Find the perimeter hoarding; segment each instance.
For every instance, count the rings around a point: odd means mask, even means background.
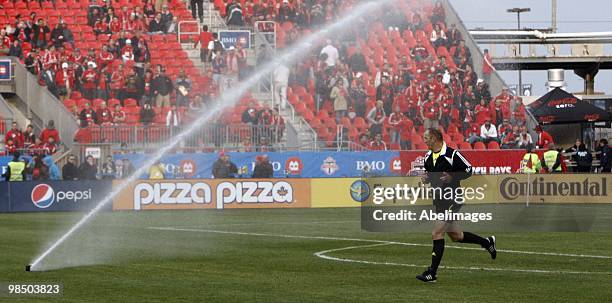
[[[23,182],[8,182],[9,202],[9,212],[38,212],[61,211],[86,211],[91,209],[112,191],[112,181],[99,180],[99,181],[56,181],[34,182],[27,181]],[[110,204],[107,209],[111,209]]]
[[[242,208],[311,208],[310,187],[310,179],[252,179],[248,180],[230,179],[210,179],[208,180],[138,180],[119,193],[113,202],[113,210],[149,210],[172,209],[209,209]]]

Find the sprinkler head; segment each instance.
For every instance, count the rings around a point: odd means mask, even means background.
[[[31,265],[26,265],[25,267],[25,271],[28,272],[32,271],[31,270]]]

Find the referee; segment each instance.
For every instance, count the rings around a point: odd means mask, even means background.
[[[427,172],[423,179],[423,183],[429,183],[432,188],[440,187],[444,193],[447,188],[451,188],[453,193],[456,188],[460,186],[460,181],[466,179],[472,175],[472,168],[468,161],[457,151],[447,146],[443,140],[442,134],[438,129],[430,128],[424,134],[423,138],[429,150],[426,156],[424,167]],[[469,232],[463,232],[457,224],[453,221],[436,221],[432,234],[433,245],[431,266],[420,275],[415,277],[424,282],[436,282],[437,278],[436,276],[438,267],[442,259],[445,245],[444,234],[448,234],[452,241],[457,242],[478,244],[489,252],[492,259],[496,259],[496,245],[494,236],[484,238]],[[455,213],[459,211],[462,205],[455,202],[454,199],[446,199],[434,196],[433,203],[436,213],[445,213],[445,211],[451,211]]]

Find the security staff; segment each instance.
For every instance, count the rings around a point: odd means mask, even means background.
[[[526,149],[527,151],[522,160],[521,161],[521,169],[523,173],[537,173],[540,171],[541,167],[541,163],[539,158],[537,154],[532,152],[532,146],[528,145]]]
[[[15,152],[13,156],[13,160],[8,163],[6,172],[4,175],[7,181],[11,182],[20,181],[25,181],[25,172],[26,164],[20,158],[20,152]]]
[[[562,167],[561,156],[559,152],[555,148],[554,143],[549,143],[547,151],[543,153],[543,158],[542,167],[546,172],[553,173],[562,173]]]
[[[158,161],[155,164],[150,167],[149,172],[149,179],[152,180],[163,180],[164,178],[164,172],[165,170],[162,164]]]

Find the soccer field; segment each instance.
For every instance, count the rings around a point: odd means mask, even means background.
[[[3,245],[0,266],[0,283],[52,282],[64,284],[63,295],[55,297],[0,297],[0,301],[21,302],[45,301],[72,302],[399,302],[527,302],[603,302],[612,297],[612,233],[497,233],[499,254],[497,260],[491,260],[488,253],[472,245],[452,243],[448,240],[437,283],[426,284],[414,279],[430,264],[431,244],[430,235],[426,233],[372,233],[361,230],[359,209],[224,210],[124,212],[102,213],[45,261],[49,266],[72,263],[79,265],[40,272],[24,272],[24,266],[82,214],[76,213],[0,214],[0,241]]]

